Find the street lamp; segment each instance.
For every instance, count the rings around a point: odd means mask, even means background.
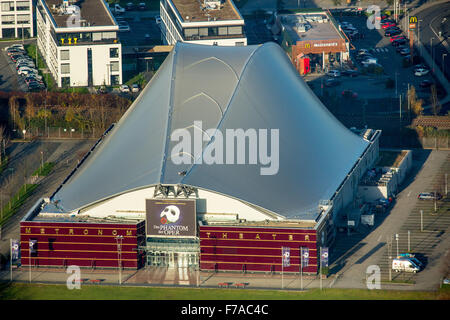
[[[442,60],[441,58],[442,62],[442,70],[445,75],[445,70],[444,65],[445,67],[444,60],[444,59],[447,55],[447,53],[443,53],[442,56]]]
[[[122,282],[121,267],[121,248],[123,237],[122,235],[119,235],[115,237],[117,245],[118,258],[119,276],[119,284],[123,283]]]
[[[422,57],[422,46],[420,44],[420,22],[424,20],[418,20],[417,30],[418,36],[418,45],[420,49],[420,54]]]
[[[433,46],[433,42],[432,44],[434,37],[431,37],[430,42],[430,48],[432,60],[432,71],[434,74],[434,67],[435,63],[434,61]]]
[[[26,138],[26,130],[24,129],[22,130],[24,141]]]

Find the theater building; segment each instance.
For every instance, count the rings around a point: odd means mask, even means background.
[[[283,252],[290,253],[290,263],[283,271],[313,273],[318,272],[320,248],[332,248],[336,232],[335,222],[338,214],[345,206],[360,205],[356,196],[359,180],[378,158],[378,143],[380,132],[368,129],[357,134],[347,129],[330,113],[299,76],[283,50],[275,42],[256,46],[205,46],[178,42],[155,75],[116,125],[100,139],[53,194],[37,203],[21,223],[22,247],[27,250],[30,238],[38,241],[37,248],[30,260],[24,259],[23,264],[33,263],[60,265],[79,262],[84,266],[112,267],[117,264],[119,253],[117,236],[123,236],[121,253],[124,267],[138,268],[144,260],[148,267],[187,268],[216,271],[281,272]],[[299,259],[301,251],[307,260]]]

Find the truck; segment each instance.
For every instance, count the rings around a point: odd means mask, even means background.
[[[407,272],[411,272],[415,273],[420,271],[420,267],[410,259],[402,257],[400,258],[393,259],[392,264],[392,268],[395,272],[399,272],[403,271]]]

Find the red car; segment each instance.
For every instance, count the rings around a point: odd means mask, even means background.
[[[407,38],[403,35],[399,34],[400,35],[397,35],[390,37],[390,42],[392,42],[396,40],[402,39],[406,39]]]
[[[383,24],[380,26],[384,29],[386,29],[390,27],[395,27],[396,25],[396,24],[392,22],[388,22]]]

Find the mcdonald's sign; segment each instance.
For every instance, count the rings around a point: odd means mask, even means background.
[[[305,48],[311,48],[311,44],[309,43],[305,43]]]
[[[409,23],[411,24],[412,23],[417,23],[418,21],[417,17],[415,16],[411,16],[409,19]]]

